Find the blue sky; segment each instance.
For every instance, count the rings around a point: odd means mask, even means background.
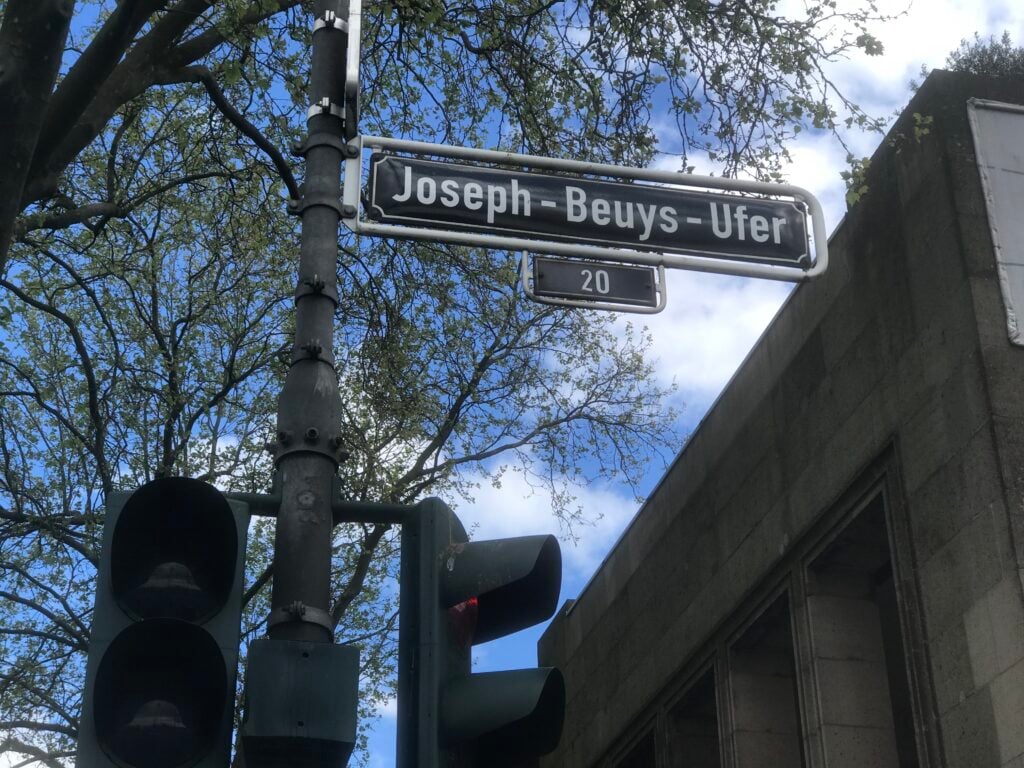
[[[662,314],[643,319],[653,334],[658,377],[679,383],[678,403],[683,409],[683,432],[692,432],[790,292],[788,284],[672,270],[668,275],[668,306]],[[1015,44],[1024,44],[1024,4],[1007,0],[915,0],[905,16],[875,31],[885,46],[885,55],[875,58],[859,57],[831,66],[829,73],[841,90],[874,115],[892,115],[910,101],[910,80],[919,80],[920,66],[941,67],[949,53],[975,32],[986,38],[1009,30]],[[639,507],[626,488],[581,488],[577,495],[595,524],[575,530],[576,540],[562,540],[563,572],[562,601],[578,596]],[[507,475],[499,492],[484,484],[472,505],[463,503],[456,511],[477,539],[558,532],[548,500]],[[807,132],[790,148],[793,158],[787,180],[814,193],[825,207],[827,228],[831,232],[843,217],[845,188],[839,174],[845,167],[846,150],[833,138]],[[545,627],[541,626],[474,648],[474,668],[479,671],[525,667],[536,665],[536,642]],[[394,767],[394,706],[384,708],[370,738],[370,767]],[[871,155],[880,140],[878,135],[853,135],[847,139],[854,156]],[[891,13],[905,7],[904,3],[880,0],[881,11]],[[802,8],[798,0],[783,0],[778,9]],[[648,492],[661,476],[660,466],[648,477]],[[715,170],[697,163],[697,174]],[[678,159],[669,157],[665,166],[674,169]]]

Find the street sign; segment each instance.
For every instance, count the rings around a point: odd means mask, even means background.
[[[370,159],[369,217],[385,223],[515,234],[519,236],[613,246],[657,252],[707,254],[722,258],[798,267],[810,261],[804,206],[794,201],[685,190],[647,184],[600,181],[576,177],[499,169],[375,153]]]
[[[654,267],[623,265],[535,256],[533,267],[533,293],[538,296],[574,299],[652,307],[658,307],[656,292],[656,271]]]
[[[793,185],[688,174],[372,136],[358,136],[347,145],[342,220],[351,231],[360,234],[656,267],[691,270],[786,281],[806,281],[826,272],[828,259],[827,235],[821,205],[809,191]]]

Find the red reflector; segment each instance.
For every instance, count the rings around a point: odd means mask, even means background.
[[[448,609],[450,629],[454,640],[463,648],[467,648],[472,645],[477,626],[479,613],[479,603],[477,597],[473,597]]]

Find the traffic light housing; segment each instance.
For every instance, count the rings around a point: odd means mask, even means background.
[[[240,729],[247,768],[344,768],[356,743],[359,675],[359,651],[355,646],[330,643],[316,643],[264,638],[249,643],[245,687],[245,707]]]
[[[553,751],[560,739],[565,700],[564,679],[556,668],[540,668],[483,673],[471,673],[471,646],[510,634],[545,620],[554,613],[560,592],[561,552],[554,536],[533,536],[470,542],[458,517],[438,498],[421,501],[402,528],[399,651],[398,730],[398,768],[502,768]]]
[[[76,768],[223,768],[229,760],[234,707],[245,544],[249,517],[247,505],[227,499],[205,482],[186,478],[163,478],[148,483],[131,493],[115,492],[108,496],[78,744]]]

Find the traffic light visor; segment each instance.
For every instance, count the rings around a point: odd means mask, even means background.
[[[559,670],[552,668],[536,668],[472,674],[452,680],[443,692],[441,730],[445,744],[474,742],[481,765],[497,765],[500,760],[510,760],[527,755],[541,755],[549,753],[557,747],[562,731],[565,702],[564,680]]]
[[[443,573],[443,598],[449,608],[472,598],[477,599],[477,613],[472,643],[478,644],[515,632],[545,620],[554,613],[560,592],[561,576],[561,555],[557,539],[549,534],[456,544],[449,549]]]
[[[104,752],[123,768],[191,768],[212,749],[222,726],[225,697],[229,695],[227,670],[219,648],[209,634],[196,625],[171,619],[155,619],[130,626],[115,638],[100,661],[93,701],[93,712],[97,741]]]
[[[204,482],[187,478],[164,478],[146,484],[129,497],[114,529],[111,562],[111,585],[115,599],[126,613],[136,619],[163,617],[195,622],[206,621],[223,607],[232,588],[238,549],[238,534],[231,509],[223,494]]]

